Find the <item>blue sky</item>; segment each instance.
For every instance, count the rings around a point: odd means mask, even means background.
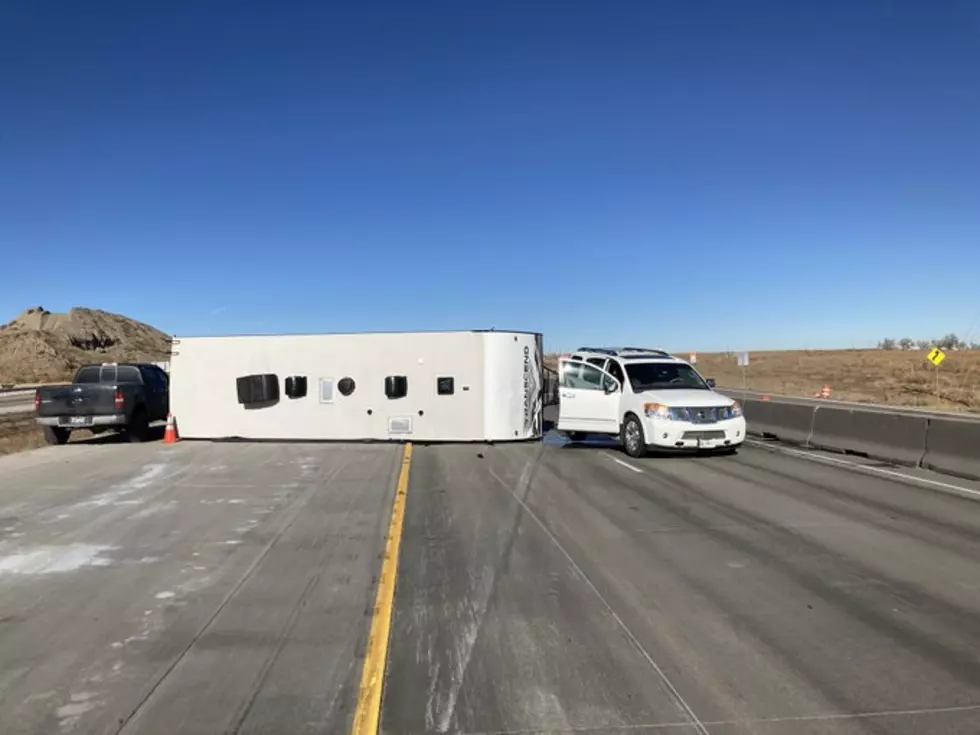
[[[705,350],[868,345],[884,336],[966,334],[980,316],[980,4],[973,2],[738,2],[622,1],[278,3],[4,3],[0,12],[0,320],[38,303],[56,312],[78,304],[122,312],[177,334],[495,328],[543,330],[550,348],[626,342]]]

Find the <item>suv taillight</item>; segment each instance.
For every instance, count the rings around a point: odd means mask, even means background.
[[[40,392],[36,390],[34,398],[34,407],[36,411],[40,408],[41,404]]]
[[[115,391],[114,398],[115,407],[118,409],[123,407],[125,400],[123,393],[119,391]]]

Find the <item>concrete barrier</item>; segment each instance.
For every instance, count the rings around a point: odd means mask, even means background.
[[[742,404],[749,433],[774,436],[784,441],[802,445],[807,445],[812,431],[814,416],[814,407],[810,406],[749,399]]]
[[[815,410],[809,445],[819,448],[861,454],[872,458],[909,466],[919,466],[925,452],[926,438],[930,417],[883,413],[866,410],[819,406]]]
[[[971,479],[980,479],[980,423],[966,420],[931,418],[925,444],[925,451],[921,466],[943,473]]]

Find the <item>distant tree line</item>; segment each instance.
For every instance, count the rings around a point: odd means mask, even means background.
[[[885,338],[878,343],[877,348],[884,350],[899,350],[908,351],[916,348],[920,350],[927,350],[933,347],[938,347],[944,350],[980,349],[980,343],[960,340],[956,334],[951,333],[938,340],[914,340],[908,337],[897,340],[890,338]]]

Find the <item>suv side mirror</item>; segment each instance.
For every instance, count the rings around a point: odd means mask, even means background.
[[[707,377],[706,382],[709,387],[713,389],[716,387],[716,380],[713,378],[708,378]]]
[[[619,387],[617,383],[610,381],[605,385],[604,390],[605,394],[611,394],[617,392]]]

